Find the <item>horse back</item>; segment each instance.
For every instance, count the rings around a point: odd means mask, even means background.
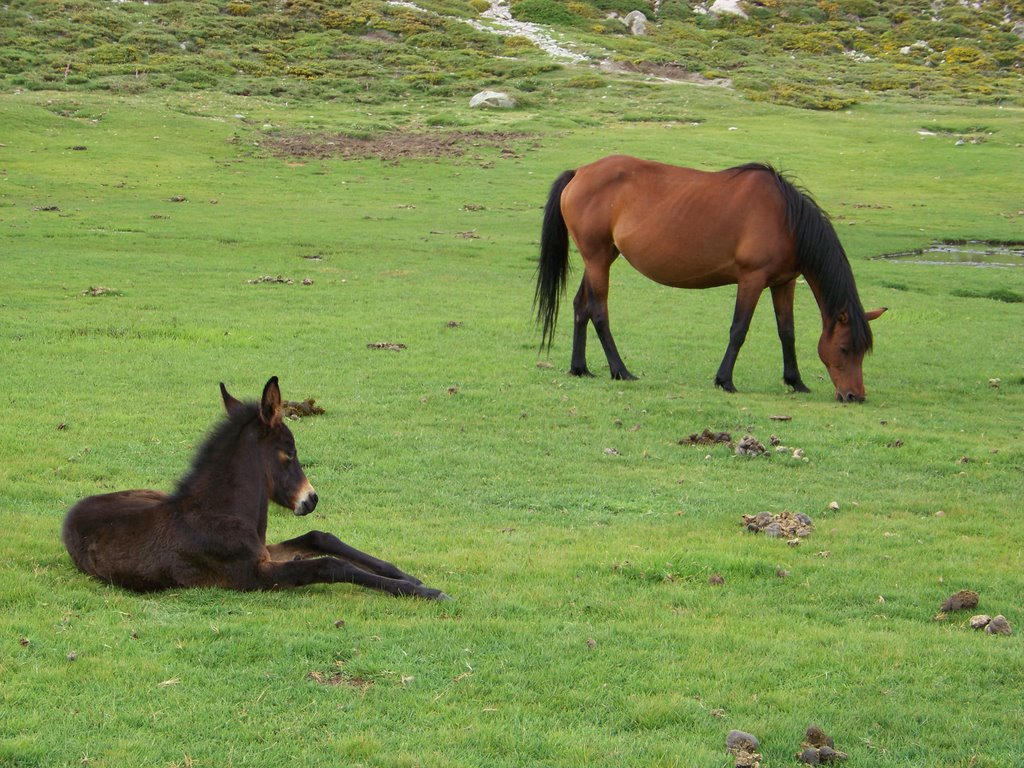
[[[701,288],[738,282],[745,274],[770,271],[769,282],[784,274],[789,279],[797,273],[793,238],[787,225],[785,203],[773,173],[759,169],[736,169],[708,172],[625,156],[610,156],[579,168],[562,196],[563,217],[584,259],[612,259],[620,252],[637,270],[654,281],[677,287]]]

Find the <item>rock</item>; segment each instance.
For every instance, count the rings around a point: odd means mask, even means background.
[[[516,104],[515,100],[507,94],[502,92],[486,90],[475,94],[471,99],[469,104],[470,108],[503,108],[507,109],[514,108]]]
[[[727,751],[734,757],[736,768],[759,768],[762,757],[757,751],[759,747],[758,739],[751,734],[737,730],[731,730],[726,738]]]
[[[984,629],[993,619],[989,616],[984,614],[972,616],[969,623],[972,628],[977,630]]]
[[[834,740],[824,732],[820,727],[815,724],[810,724],[807,728],[805,734],[805,740],[808,745],[814,747],[821,747],[823,746],[834,747]]]
[[[757,439],[750,435],[747,435],[739,442],[735,449],[735,454],[740,455],[757,456],[765,453],[765,447]]]
[[[639,36],[646,34],[646,25],[648,20],[644,13],[638,10],[633,10],[626,15],[622,20],[631,34]]]
[[[752,734],[733,729],[727,734],[726,741],[727,750],[734,752],[742,749],[748,751],[756,751],[759,747],[759,740]]]
[[[1012,630],[1005,616],[997,614],[985,627],[985,632],[990,634],[1007,635],[1012,635]]]
[[[715,0],[709,8],[710,13],[715,14],[726,14],[739,16],[743,18],[748,18],[747,14],[740,6],[739,0]]]
[[[970,590],[961,590],[947,598],[942,604],[940,610],[945,613],[965,609],[972,609],[978,606],[979,598],[978,593]]]
[[[797,754],[797,758],[799,762],[811,765],[820,765],[819,750],[813,747],[807,747]]]

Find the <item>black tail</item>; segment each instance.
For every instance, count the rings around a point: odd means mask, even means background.
[[[807,192],[803,191],[770,166],[751,163],[736,170],[763,170],[773,175],[785,200],[788,226],[795,238],[798,258],[802,273],[811,275],[819,285],[826,312],[833,323],[845,312],[851,327],[851,352],[867,352],[872,348],[873,340],[846,253],[828,216]]]
[[[575,170],[569,170],[561,174],[552,185],[544,211],[541,239],[541,247],[534,304],[536,308],[536,322],[543,325],[541,346],[551,347],[561,298],[565,290],[568,272],[569,233],[561,211],[560,201],[562,192],[575,175]]]

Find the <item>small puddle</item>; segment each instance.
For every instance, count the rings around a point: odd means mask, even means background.
[[[982,267],[1024,267],[1024,242],[942,240],[922,249],[880,255],[873,258],[907,263],[940,265],[952,265]]]

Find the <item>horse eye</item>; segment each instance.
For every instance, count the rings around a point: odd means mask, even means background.
[[[296,459],[296,452],[293,450],[279,450],[279,456],[280,460],[284,463],[288,463]]]

